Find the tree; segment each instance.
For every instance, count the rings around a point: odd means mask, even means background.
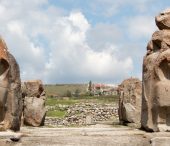
[[[72,94],[70,90],[67,90],[66,95],[68,97],[72,97]]]
[[[93,91],[92,88],[92,81],[90,79],[88,86],[89,95],[92,96],[93,95],[92,92]]]
[[[75,92],[75,97],[79,97],[80,93],[80,89],[76,89]]]

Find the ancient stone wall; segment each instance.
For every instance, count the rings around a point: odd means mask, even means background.
[[[156,31],[152,36],[152,38],[147,47],[147,52],[144,58],[143,65],[143,86],[142,107],[142,112],[141,121],[142,127],[148,131],[165,131],[170,130],[170,9],[168,9],[157,16],[155,20],[157,25],[160,30]]]
[[[136,78],[130,78],[125,80],[119,85],[118,89],[119,97],[119,119],[121,124],[130,123],[135,123],[139,125],[140,124],[141,112],[141,107],[142,89],[142,84],[140,80]]]

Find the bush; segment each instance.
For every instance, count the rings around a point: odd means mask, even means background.
[[[66,97],[72,97],[72,94],[70,90],[67,90],[66,95]]]
[[[77,97],[79,97],[80,96],[80,92],[82,92],[78,89],[76,89],[74,96]]]

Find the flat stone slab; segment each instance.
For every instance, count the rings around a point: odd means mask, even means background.
[[[123,126],[121,127],[99,127],[100,125],[96,126],[89,127],[73,128],[44,128],[22,127],[20,132],[19,133],[15,133],[10,131],[4,132],[0,132],[0,146],[54,146],[130,146],[167,146],[164,144],[166,144],[170,143],[170,133],[166,132],[148,133],[144,131]],[[11,137],[18,137],[21,139],[17,142],[11,141]]]
[[[170,144],[170,137],[155,137],[151,139],[151,145],[154,146],[169,146]]]

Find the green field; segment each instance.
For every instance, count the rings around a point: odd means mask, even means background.
[[[80,100],[78,99],[67,99],[69,100],[64,99],[60,99],[48,97],[46,101],[46,105],[51,106],[60,105],[58,104],[65,105],[70,105],[80,102]]]
[[[65,116],[66,112],[66,111],[57,110],[55,111],[48,111],[47,114],[48,117],[52,117],[63,118]]]
[[[58,104],[65,105],[71,105],[76,103],[85,102],[101,103],[108,103],[113,102],[111,103],[115,102],[113,103],[117,102],[116,103],[118,102],[118,97],[114,95],[115,96],[93,96],[79,97],[75,98],[77,97],[73,97],[68,99],[60,99],[48,97],[46,101],[46,105],[53,106]]]
[[[70,93],[68,92],[75,93],[77,90],[80,94],[84,94],[86,93],[87,85],[88,84],[57,84],[55,85],[44,85],[44,86],[46,93],[47,96],[52,96],[50,97],[54,96],[57,97],[66,96]]]

